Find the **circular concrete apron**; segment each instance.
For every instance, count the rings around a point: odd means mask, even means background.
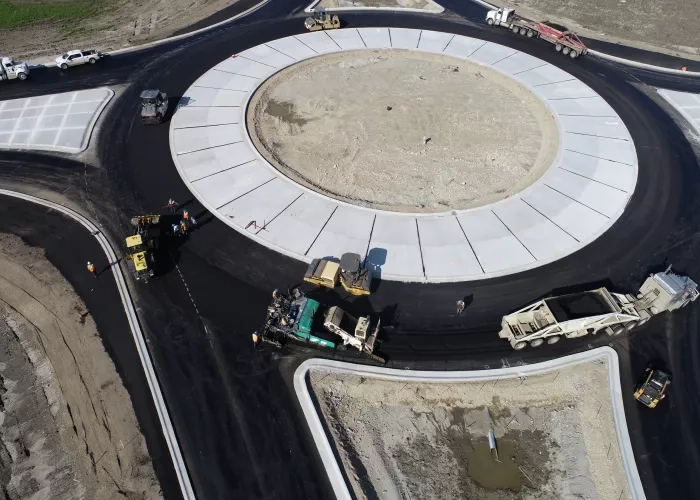
[[[633,140],[619,116],[597,93],[573,76],[548,63],[508,47],[468,37],[432,31],[391,28],[359,28],[310,33],[275,40],[232,56],[208,71],[186,91],[171,122],[170,139],[172,158],[183,180],[200,202],[226,224],[269,248],[307,262],[316,257],[337,257],[346,252],[358,252],[382,279],[437,282],[474,280],[506,275],[541,266],[575,252],[604,233],[623,212],[636,186],[638,162]],[[518,81],[543,101],[559,126],[559,151],[550,169],[526,189],[496,202],[476,208],[439,213],[400,213],[367,208],[332,199],[290,180],[268,163],[253,145],[246,124],[246,107],[258,87],[277,72],[300,61],[332,52],[392,48],[444,54],[489,67]]]

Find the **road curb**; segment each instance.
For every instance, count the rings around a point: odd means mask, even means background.
[[[541,374],[565,367],[603,358],[607,360],[613,417],[617,438],[630,495],[633,500],[642,500],[646,499],[631,445],[624,410],[619,373],[619,363],[617,353],[610,347],[605,346],[539,363],[505,368],[470,371],[423,371],[403,370],[374,366],[360,365],[325,359],[316,358],[310,359],[301,364],[294,373],[294,389],[335,494],[339,500],[350,500],[352,497],[346,483],[310,394],[307,382],[309,371],[314,368],[362,376],[412,382],[439,382],[450,383],[479,380],[485,381]]]
[[[150,357],[134,306],[119,265],[110,265],[122,302],[149,387],[158,415],[166,442],[169,449],[184,500],[196,500],[189,476],[165,402]],[[0,194],[24,200],[44,206],[60,212],[76,221],[88,230],[95,237],[105,253],[110,264],[117,262],[117,258],[107,238],[90,220],[78,213],[62,205],[40,198],[0,188]]]
[[[135,46],[119,49],[105,53],[107,56],[123,54],[143,50],[164,44],[180,40],[199,34],[203,33],[241,18],[250,14],[267,4],[270,0],[264,0],[248,9],[232,17],[209,26],[190,32]],[[56,62],[49,62],[44,64],[29,65],[29,70],[47,67],[56,67]]]

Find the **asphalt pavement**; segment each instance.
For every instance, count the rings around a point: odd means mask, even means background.
[[[172,195],[200,220],[200,228],[183,240],[166,239],[158,255],[160,275],[149,284],[129,283],[198,498],[330,498],[328,485],[288,386],[289,367],[279,371],[280,356],[285,366],[311,355],[335,355],[330,352],[292,349],[281,353],[254,350],[249,336],[262,322],[272,289],[297,284],[306,266],[261,247],[206,213],[189,194],[172,164],[168,144],[168,126],[144,127],[137,120],[139,92],[145,87],[158,87],[176,100],[200,74],[232,54],[268,40],[302,32],[302,17],[287,19],[280,12],[293,4],[271,2],[241,23],[170,46],[113,58],[100,67],[79,68],[64,73],[48,69],[26,88],[29,93],[116,83],[132,84],[109,107],[99,135],[100,164],[95,166],[34,154],[0,153],[0,181],[19,189],[56,191],[106,228],[116,248],[128,232],[130,215],[158,212]],[[589,57],[576,62],[560,56],[546,44],[525,40],[469,22],[454,22],[450,16],[357,13],[342,16],[349,26],[395,26],[450,31],[512,46],[553,63],[574,74],[601,94],[624,119],[637,145],[640,167],[638,186],[626,212],[609,232],[577,253],[548,266],[509,277],[468,283],[430,285],[382,282],[370,298],[355,299],[331,292],[316,292],[324,302],[341,304],[352,312],[379,314],[388,326],[381,349],[394,367],[433,369],[474,369],[541,360],[610,342],[607,337],[566,340],[554,346],[516,352],[496,335],[502,315],[546,295],[606,285],[617,291],[635,291],[647,274],[673,263],[678,271],[700,280],[700,263],[697,259],[700,203],[695,197],[700,181],[697,158],[677,125],[639,88],[647,81],[665,81],[678,87],[696,88],[686,79],[624,69]],[[689,472],[700,468],[700,439],[692,424],[700,417],[696,396],[700,355],[697,337],[698,303],[688,308],[653,320],[626,339],[615,339],[614,347],[619,351],[629,430],[648,499],[700,498],[700,489]],[[56,235],[40,224],[43,211],[5,204],[1,228],[66,257],[52,259],[68,278],[79,282],[83,257],[74,265],[68,245],[52,241]],[[655,410],[647,410],[631,398],[632,388],[648,362],[666,365],[675,376],[670,397]],[[112,309],[120,303],[115,291],[90,305],[101,331],[114,321]],[[158,430],[142,424],[155,459],[162,456]],[[132,395],[138,384],[127,383],[140,421],[149,419],[148,403]],[[168,479],[161,468],[159,477],[168,488],[166,498],[176,498]],[[112,352],[118,365],[126,366],[130,353]],[[466,297],[465,314],[455,315],[455,300]],[[57,233],[71,240],[75,237],[68,223]],[[90,293],[74,283],[80,296]]]

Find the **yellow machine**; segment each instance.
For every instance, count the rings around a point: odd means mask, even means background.
[[[335,29],[340,27],[339,16],[329,14],[323,11],[313,12],[313,16],[305,19],[304,25],[307,30],[312,31]]]
[[[155,242],[158,235],[159,215],[134,216],[130,221],[135,228],[135,234],[126,238],[126,256],[127,264],[136,279],[146,282],[154,275],[154,271],[153,267],[155,260],[154,256]]]
[[[326,259],[313,259],[304,276],[304,281],[320,286],[324,286],[332,289],[336,287],[339,281],[344,289],[350,294],[359,296],[370,294],[371,284],[373,276],[371,270],[361,267],[362,262],[360,255],[352,253],[346,253],[341,258],[339,263]]]

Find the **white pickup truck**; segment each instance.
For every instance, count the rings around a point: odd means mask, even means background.
[[[75,66],[85,64],[87,63],[94,64],[103,57],[103,53],[93,50],[72,50],[56,58],[55,61],[58,67],[65,70],[70,66]]]
[[[14,80],[12,79],[26,80],[29,75],[29,70],[28,65],[24,62],[18,62],[9,57],[0,57],[0,81],[5,80]]]

